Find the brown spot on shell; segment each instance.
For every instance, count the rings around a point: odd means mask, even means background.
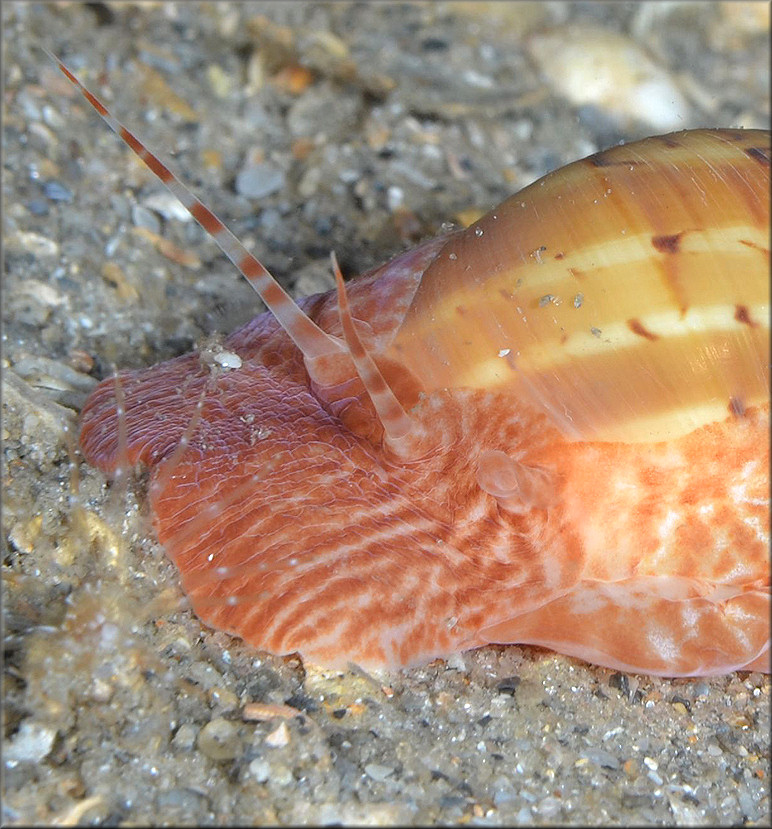
[[[744,239],[740,239],[739,243],[745,246],[758,251],[764,255],[768,258],[770,250],[752,241]]]
[[[679,252],[681,238],[683,234],[682,231],[680,234],[653,236],[651,240],[653,247],[661,253],[674,254]]]
[[[734,318],[739,322],[747,325],[752,328],[758,327],[758,322],[752,319],[746,306],[742,305],[736,305],[736,308]]]
[[[629,167],[638,166],[640,162],[634,159],[622,158],[618,159],[612,158],[607,150],[590,156],[586,160],[591,167],[604,167],[625,166]]]
[[[627,321],[628,326],[632,332],[651,341],[659,340],[659,336],[649,331],[637,318],[632,318]]]
[[[765,166],[769,166],[770,162],[769,147],[751,147],[745,149],[745,153],[754,160]]]
[[[744,402],[741,398],[732,396],[729,400],[728,409],[731,415],[735,417],[743,417],[746,412],[746,407]]]
[[[554,259],[558,260],[562,260],[565,256],[566,255],[562,252],[559,252],[554,255]]]
[[[585,275],[583,271],[577,268],[569,267],[568,271],[574,278],[580,279],[584,277]]]

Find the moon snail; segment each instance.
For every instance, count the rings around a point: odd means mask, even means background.
[[[149,501],[157,537],[179,569],[182,585],[200,619],[275,654],[299,652],[304,659],[327,666],[404,667],[488,643],[534,644],[615,669],[673,676],[769,669],[769,132],[708,128],[655,137],[608,149],[549,174],[505,201],[467,229],[429,240],[346,285],[333,258],[337,290],[293,301],[202,203],[60,63],[60,68],[104,118],[214,237],[270,308],[223,341],[228,359],[214,363],[199,352],[104,380],[82,410],[80,441],[86,459],[109,475],[140,462],[150,467]]]

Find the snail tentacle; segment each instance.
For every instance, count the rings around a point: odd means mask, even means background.
[[[77,88],[107,124],[132,150],[182,204],[203,229],[207,232],[258,294],[277,321],[309,361],[328,355],[339,354],[345,351],[343,344],[317,326],[298,306],[259,260],[251,254],[217,216],[192,193],[156,155],[110,113],[101,101],[80,83],[77,77],[51,52],[44,50],[62,72]]]
[[[331,254],[331,262],[336,281],[339,316],[344,338],[357,373],[365,388],[384,431],[384,442],[389,449],[402,460],[414,460],[425,452],[421,427],[406,411],[362,342],[355,328],[341,271],[334,250]]]

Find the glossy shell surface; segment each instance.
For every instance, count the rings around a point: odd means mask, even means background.
[[[517,389],[550,412],[555,423],[566,436],[624,441],[662,439],[684,434],[705,423],[723,419],[729,410],[768,400],[769,304],[768,258],[769,214],[769,135],[761,131],[694,130],[623,145],[581,160],[549,175],[504,202],[445,248],[425,273],[394,346],[427,389],[458,386]]]

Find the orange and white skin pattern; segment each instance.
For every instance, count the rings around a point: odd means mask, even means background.
[[[255,287],[270,309],[224,340],[233,368],[214,368],[198,352],[105,380],[94,391],[82,411],[80,443],[87,460],[110,475],[141,462],[150,467],[149,497],[156,535],[177,567],[193,609],[204,622],[275,654],[292,653],[327,667],[403,668],[488,643],[530,643],[616,669],[668,676],[719,674],[736,670],[769,670],[769,133],[755,130],[694,130],[633,142],[570,164],[527,187],[468,228],[425,243],[345,286],[334,262],[338,290],[294,302],[162,163],[81,87],[88,100],[194,214]]]

